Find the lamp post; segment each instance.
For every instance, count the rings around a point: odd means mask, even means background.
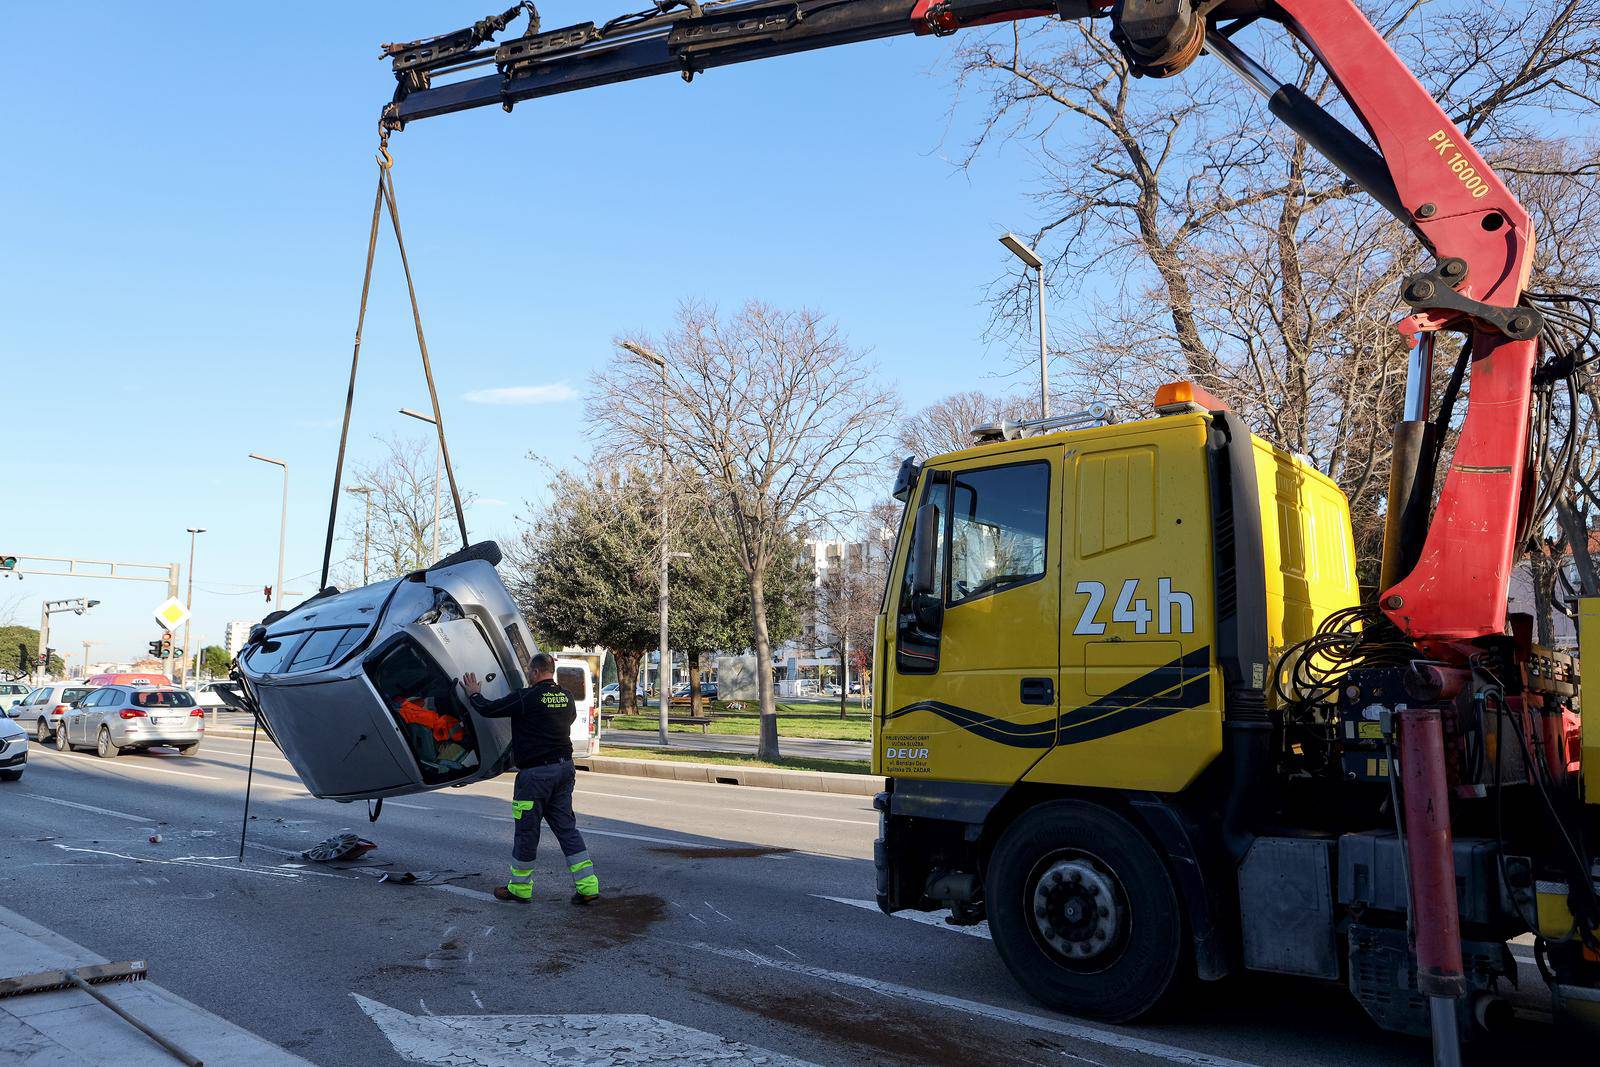
[[[435,560],[439,559],[439,542],[441,518],[442,443],[436,441],[436,464],[435,477],[433,539],[432,553]],[[434,417],[408,408],[401,408],[398,413],[433,425],[437,432],[438,422]]]
[[[1038,325],[1041,379],[1041,418],[1049,418],[1049,391],[1045,299],[1044,262],[1037,252],[1008,231],[999,238],[1000,242],[1029,268],[1035,271],[1037,278]]]
[[[361,495],[365,501],[365,509],[363,533],[363,586],[370,584],[369,571],[370,545],[371,501],[372,488],[367,486],[352,486],[347,488],[346,492],[356,495]]]
[[[661,374],[661,455],[658,485],[660,520],[660,549],[658,603],[659,617],[658,713],[660,741],[663,746],[668,745],[668,708],[671,666],[668,631],[669,593],[669,565],[667,495],[668,461],[667,427],[669,418],[667,364],[662,356],[644,345],[631,341],[621,341],[620,348],[656,366]]]
[[[274,588],[274,610],[281,610],[283,591],[286,533],[286,521],[288,496],[287,463],[282,460],[267,457],[251,452],[247,458],[282,467],[283,477],[282,504],[280,516],[280,539],[278,556],[277,579]]]
[[[185,528],[191,539],[189,559],[185,609],[189,614],[185,620],[184,641],[185,657],[180,665],[179,676],[179,685],[184,684],[188,679],[189,654],[193,651],[191,643],[193,603],[193,571],[197,536],[207,531],[204,528]]]

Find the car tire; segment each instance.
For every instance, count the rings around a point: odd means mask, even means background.
[[[1015,979],[1034,999],[1056,1010],[1105,1021],[1125,1022],[1152,1012],[1175,987],[1185,956],[1185,921],[1172,879],[1159,853],[1127,818],[1101,805],[1069,799],[1039,805],[1006,829],[989,860],[986,889],[988,922],[997,951]]]
[[[48,744],[52,739],[52,731],[50,725],[46,719],[41,717],[37,720],[35,737],[39,744]]]
[[[189,745],[181,745],[175,746],[179,755],[186,756],[191,756],[197,754],[200,749],[200,743],[196,742]]]
[[[15,782],[21,780],[24,771],[18,770],[11,770],[9,771],[0,771],[0,781],[11,782]]]
[[[122,750],[111,741],[111,736],[108,727],[102,726],[97,736],[96,754],[105,759],[112,759],[120,755]]]
[[[57,725],[54,737],[55,746],[58,751],[65,752],[71,752],[72,748],[67,739],[65,724]]]

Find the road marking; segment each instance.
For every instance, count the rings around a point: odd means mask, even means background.
[[[434,808],[422,805],[412,804],[389,800],[387,802],[390,806],[418,810],[430,811]]]
[[[642,1014],[500,1015],[436,1016],[419,1001],[424,1014],[414,1015],[354,993],[350,994],[402,1058],[412,1063],[454,1067],[465,1063],[481,1067],[518,1067],[580,1060],[595,1066],[651,1063],[657,1067],[697,1067],[709,1063],[740,1063],[773,1067],[818,1067],[813,1063]]]
[[[229,871],[258,874],[271,877],[298,879],[300,874],[270,868],[262,868],[206,862],[193,858],[163,859],[143,856],[137,857],[105,850],[100,850],[61,845],[55,845],[59,849],[70,852],[107,856],[137,862],[208,868]]]
[[[629,800],[650,803],[660,803],[665,802],[660,798],[655,798],[618,794],[585,789],[577,791],[576,795],[580,797],[600,797]]]
[[[709,901],[704,901],[705,905],[718,916],[724,920],[730,922],[734,922],[731,918],[717,908]]]
[[[876,828],[879,824],[875,821],[870,821],[817,816],[786,812],[739,808],[719,807],[719,810],[772,816],[777,818],[786,819],[794,818],[866,826]]]
[[[470,995],[476,1007],[477,1007],[482,1011],[487,1011],[481,999],[475,990],[471,990]]]
[[[685,946],[708,954],[854,987],[937,1007],[954,1010],[994,1021],[1014,1024],[1072,1039],[1085,1041],[1195,1067],[1253,1067],[1246,1062],[1204,1053],[1062,1019],[1049,1018],[861,976],[766,957],[749,950],[735,949],[696,942]]]
[[[899,911],[888,917],[904,919],[940,928],[951,932],[991,940],[986,920],[975,925],[960,926],[947,923],[939,914],[917,911]],[[875,902],[871,901],[838,897],[819,894],[812,894],[814,898],[827,900],[882,915],[882,911]]]
[[[442,883],[427,887],[434,889],[493,903],[498,903],[497,899],[490,893],[446,883]]]
[[[84,811],[116,817],[131,821],[149,824],[153,824],[158,821],[148,817],[45,796],[32,793],[23,792],[18,795]]]
[[[40,749],[41,752],[88,764],[102,770],[115,771],[120,769],[172,775],[214,781],[223,781],[220,777],[145,765],[133,762],[112,763],[101,759],[76,753],[65,753],[58,750]]]

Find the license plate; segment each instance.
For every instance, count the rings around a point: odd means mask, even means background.
[[[177,725],[182,722],[182,718],[170,717],[158,717],[152,720],[156,725],[165,726]]]

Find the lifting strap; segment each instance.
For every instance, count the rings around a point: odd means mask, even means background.
[[[392,176],[393,159],[387,148],[388,133],[383,132],[377,161],[378,177],[367,250],[348,386],[335,469],[319,591],[328,587],[339,499],[367,307],[381,217],[386,206],[404,271],[422,366],[428,388],[444,469],[448,479],[463,546],[470,545],[462,502],[447,444],[443,419],[420,315],[420,311],[400,223]]]

